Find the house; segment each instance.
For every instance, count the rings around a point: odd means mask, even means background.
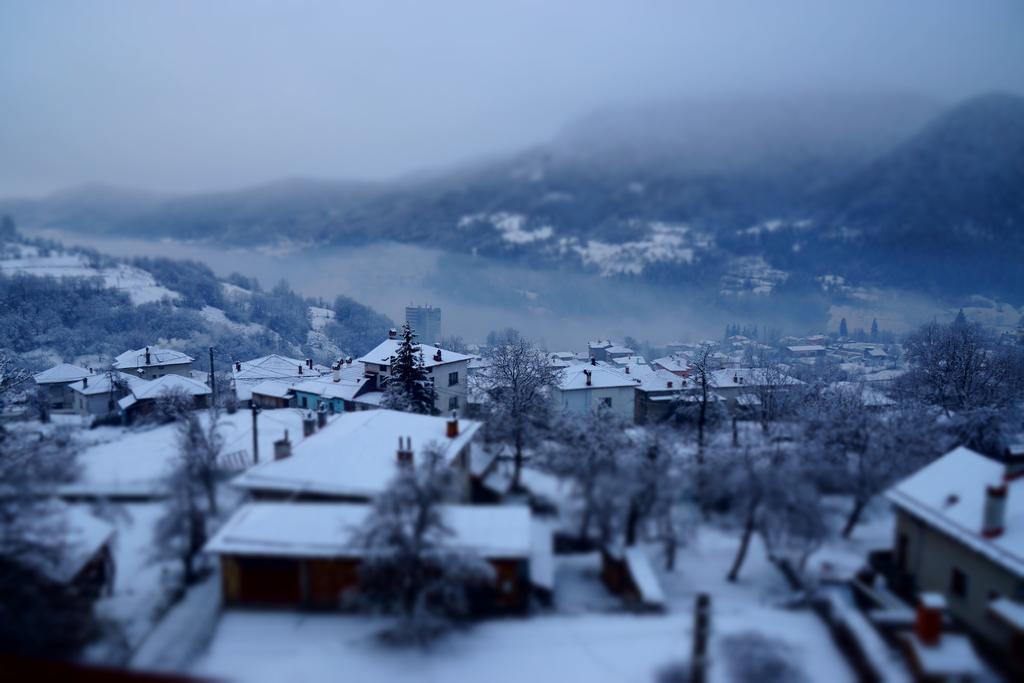
[[[642,381],[636,388],[635,416],[638,424],[655,423],[667,419],[675,409],[680,401],[698,402],[701,397],[699,386],[691,379],[682,377],[660,368],[636,375]],[[725,400],[712,390],[709,395],[709,401],[717,403]]]
[[[681,378],[687,377],[690,372],[690,363],[688,358],[682,355],[672,355],[656,359],[650,364],[654,367],[669,372]]]
[[[88,512],[83,506],[71,506],[61,502],[53,501],[44,508],[43,515],[53,516],[55,528],[61,530],[53,540],[53,551],[37,556],[25,557],[25,563],[35,569],[44,580],[55,586],[69,586],[75,588],[79,595],[95,599],[111,586],[114,576],[114,563],[112,549],[114,530],[112,525]]]
[[[470,445],[482,425],[476,421],[420,415],[388,410],[346,412],[328,420],[326,425],[279,459],[261,464],[246,471],[231,482],[233,486],[246,490],[259,499],[302,499],[367,502],[386,488],[400,463],[407,459],[416,462],[425,457],[428,450],[437,449],[445,462],[463,473],[455,496],[459,500],[470,500],[475,482],[484,475],[491,464],[482,449],[471,450]]]
[[[894,486],[886,493],[896,515],[890,584],[912,593],[932,592],[943,595],[950,614],[967,627],[986,647],[1008,659],[1010,666],[1024,673],[1024,449],[1010,450],[1002,463],[966,448],[958,447]]]
[[[640,380],[620,370],[593,361],[588,364],[577,364],[563,370],[557,385],[553,388],[552,396],[556,409],[580,414],[600,408],[604,408],[624,419],[631,420],[635,419],[635,392]]]
[[[439,413],[446,413],[461,409],[466,405],[468,393],[467,379],[468,369],[472,356],[457,353],[426,344],[418,344],[424,363],[424,368],[433,380],[436,393],[435,408]],[[388,339],[357,360],[363,364],[366,376],[374,382],[371,390],[382,391],[390,374],[390,367],[401,343],[395,330],[390,330]]]
[[[748,406],[752,405],[760,392],[769,389],[783,391],[791,391],[804,384],[803,382],[784,374],[759,368],[728,368],[714,371],[711,375],[715,392],[728,402],[730,408],[744,405]]]
[[[71,384],[93,374],[90,370],[66,363],[61,363],[33,376],[35,381],[41,392],[46,398],[50,409],[56,411],[69,411],[73,410],[74,395],[70,388]]]
[[[153,414],[161,398],[175,393],[191,397],[191,404],[194,409],[209,407],[212,391],[206,384],[178,375],[169,374],[152,381],[132,385],[128,394],[118,400],[118,406],[127,421],[130,422],[137,418]]]
[[[297,359],[274,354],[245,361],[235,361],[232,365],[232,381],[237,399],[241,401],[250,401],[255,387],[271,382],[289,388],[298,383],[327,374],[331,371],[322,365],[315,364],[312,359]],[[263,395],[269,396],[267,385],[262,387]]]
[[[295,406],[295,395],[292,387],[279,381],[268,380],[260,383],[250,389],[250,400],[252,404],[264,409],[281,409]]]
[[[332,502],[253,502],[243,505],[206,545],[204,551],[220,558],[223,601],[228,605],[337,608],[359,588],[359,569],[366,550],[359,540],[359,531],[372,509],[370,505]],[[525,506],[488,506],[444,505],[440,507],[444,525],[452,532],[443,541],[455,549],[471,552],[488,561],[494,569],[494,586],[475,604],[479,610],[519,611],[528,607],[532,534],[529,508]]]
[[[127,351],[117,356],[114,363],[114,368],[121,372],[132,374],[142,379],[149,380],[156,379],[165,375],[171,374],[189,377],[192,368],[193,358],[181,352],[169,349],[156,347],[145,347],[141,349]]]
[[[817,344],[807,344],[803,345],[793,345],[785,347],[788,357],[796,359],[813,358],[817,358],[825,356],[827,352],[827,348],[823,345]]]
[[[146,385],[148,381],[126,373],[110,371],[102,374],[88,376],[68,385],[72,395],[71,409],[77,414],[87,416],[105,416],[118,412],[119,408],[117,402],[133,390]]]
[[[363,364],[349,360],[336,363],[331,370],[331,374],[303,381],[290,388],[294,397],[292,403],[296,407],[304,409],[317,409],[322,403],[330,414],[370,409],[379,405],[379,401],[367,403],[364,397],[377,392],[375,385],[366,375]]]

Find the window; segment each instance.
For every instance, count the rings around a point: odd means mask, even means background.
[[[459,408],[459,400],[457,396],[449,397],[448,408],[450,410],[455,410]]]
[[[453,386],[459,384],[459,376],[458,372],[451,372],[448,376],[448,386]]]
[[[906,534],[901,533],[898,535],[897,546],[896,561],[898,569],[905,571],[907,570],[907,559],[909,539]]]
[[[961,598],[966,598],[968,591],[968,577],[963,571],[958,568],[954,567],[951,572],[950,585],[950,592],[954,595]]]
[[[307,408],[307,397],[304,396],[300,398],[300,407],[303,408]]]
[[[612,407],[612,398],[610,397],[599,398],[599,407],[610,408]]]

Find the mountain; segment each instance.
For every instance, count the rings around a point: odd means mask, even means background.
[[[639,277],[659,284],[701,286],[716,292],[768,293],[784,281],[817,288],[816,279],[835,274],[855,283],[903,286],[945,296],[978,293],[1024,301],[1024,283],[1017,282],[1008,257],[1019,258],[1024,202],[1024,99],[1010,95],[984,95],[946,110],[928,98],[904,95],[832,95],[793,97],[757,97],[680,100],[603,110],[572,123],[551,142],[511,155],[387,182],[369,183],[296,180],[237,191],[184,197],[156,197],[106,192],[92,203],[58,197],[32,202],[0,202],[0,213],[10,212],[23,225],[209,240],[233,244],[288,242],[335,245],[391,240],[542,265],[590,269],[606,277]]]

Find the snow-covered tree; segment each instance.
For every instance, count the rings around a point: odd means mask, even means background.
[[[0,352],[0,410],[11,400],[17,390],[24,388],[31,376],[24,368],[20,367],[14,358],[5,353]]]
[[[47,567],[58,567],[64,557],[67,523],[66,508],[52,500],[53,487],[72,480],[76,471],[74,450],[68,437],[62,430],[48,436],[0,429],[0,538],[0,653],[47,658],[72,656],[98,633],[99,625],[92,609],[93,595],[76,587],[52,579]]]
[[[489,435],[493,438],[509,441],[513,447],[514,459],[514,472],[511,487],[513,491],[519,489],[525,449],[534,446],[549,423],[552,411],[550,389],[558,380],[560,372],[551,367],[550,361],[542,350],[524,338],[516,330],[510,329],[496,335],[486,354],[487,366],[480,376],[480,384],[487,396],[486,423]]]
[[[573,483],[575,498],[580,504],[579,537],[582,541],[588,538],[592,525],[597,524],[601,544],[612,540],[621,527],[625,498],[619,477],[624,456],[632,447],[625,423],[609,410],[603,408],[582,415],[566,414],[557,417],[551,431],[551,437],[542,450],[542,464],[548,471]]]
[[[218,514],[217,495],[217,487],[225,474],[220,461],[224,446],[224,438],[221,432],[220,412],[213,406],[208,412],[205,422],[196,411],[185,412],[179,419],[177,430],[178,445],[180,458],[185,467],[184,472],[205,494],[210,513],[215,516]]]
[[[359,534],[364,551],[360,572],[359,602],[370,609],[397,615],[399,619],[395,627],[383,634],[386,639],[399,643],[424,643],[445,632],[461,619],[471,615],[471,596],[474,591],[484,589],[493,579],[493,570],[489,563],[473,553],[453,547],[451,540],[452,533],[445,523],[441,505],[453,485],[452,472],[444,463],[440,449],[429,447],[424,452],[424,462],[418,466],[403,465],[387,489],[376,498],[372,510]]]
[[[395,355],[390,361],[390,373],[385,386],[381,405],[386,408],[422,414],[436,414],[436,393],[433,381],[426,370],[421,348],[415,341],[416,335],[407,321],[402,327],[401,340]]]

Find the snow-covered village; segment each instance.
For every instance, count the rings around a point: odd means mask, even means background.
[[[0,506],[0,678],[7,680],[328,681],[762,683],[992,683],[1024,680],[1024,70],[1024,13],[1018,3],[630,3],[336,3],[0,1],[0,10]]]

